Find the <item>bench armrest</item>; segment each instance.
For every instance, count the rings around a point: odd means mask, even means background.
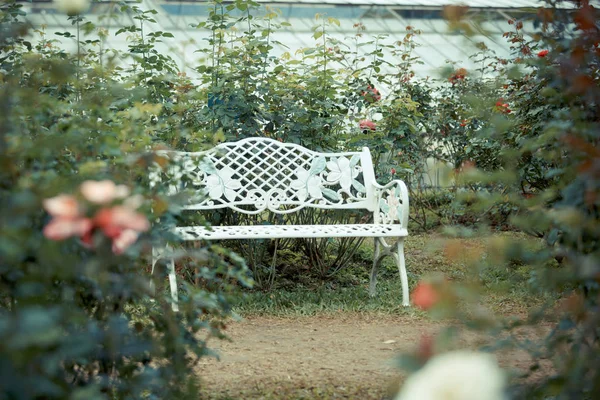
[[[409,203],[408,190],[404,182],[400,180],[394,180],[385,185],[381,185],[376,182],[372,183],[375,189],[375,199],[376,201],[374,215],[374,223],[390,224],[399,223],[402,227],[406,229],[408,224],[409,210]]]

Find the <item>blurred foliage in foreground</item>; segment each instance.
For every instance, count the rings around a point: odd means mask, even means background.
[[[500,111],[479,134],[482,139],[488,137],[498,143],[497,166],[487,170],[474,163],[464,165],[464,180],[468,184],[485,182],[503,190],[484,195],[468,195],[462,199],[477,209],[486,209],[502,202],[519,211],[511,214],[510,223],[518,229],[544,239],[545,245],[540,248],[526,247],[522,241],[498,240],[490,247],[491,255],[479,263],[479,267],[486,270],[513,265],[527,265],[530,269],[529,290],[542,296],[551,295],[553,299],[521,316],[495,317],[477,302],[477,297],[486,296],[486,288],[479,287],[472,282],[453,283],[438,277],[419,285],[414,295],[417,303],[437,316],[457,318],[463,326],[491,333],[487,350],[498,351],[509,348],[527,351],[533,357],[529,370],[519,372],[510,383],[510,398],[543,399],[594,399],[600,396],[600,152],[598,147],[600,136],[600,34],[597,11],[585,1],[568,11],[551,8],[541,8],[534,19],[537,29],[529,36],[523,32],[523,21],[508,20],[511,30],[504,35],[513,45],[513,59],[490,63],[486,66],[497,72],[498,82],[507,92],[497,105]],[[431,354],[432,347],[444,348],[445,334],[433,341],[426,338],[415,355],[402,357],[404,366],[418,369]],[[478,231],[448,228],[448,234],[473,236]],[[463,250],[451,247],[448,253],[456,255]],[[465,92],[465,100],[474,96]]]
[[[168,237],[147,223],[159,217],[167,221],[177,213],[176,200],[166,197],[164,188],[148,188],[146,167],[154,159],[150,151],[155,131],[177,127],[153,121],[154,114],[163,108],[162,97],[173,94],[163,80],[133,73],[126,76],[101,53],[89,52],[84,58],[65,53],[50,39],[43,39],[33,47],[23,36],[35,28],[26,24],[20,4],[0,3],[0,399],[114,399],[121,398],[172,399],[197,397],[198,379],[191,371],[198,358],[211,354],[206,341],[213,337],[221,337],[225,319],[231,315],[230,303],[235,287],[248,282],[244,263],[217,246],[201,247],[186,255],[202,265],[203,289],[187,286],[180,300],[180,313],[173,313],[163,290],[165,272],[161,265],[156,272],[157,292],[151,291],[148,255],[151,244],[161,245]],[[117,189],[132,205],[111,205],[110,190]],[[69,17],[74,24],[85,25],[81,17]],[[131,228],[128,239],[121,235],[127,224]],[[85,189],[90,185],[103,185],[101,191]],[[82,196],[94,204],[77,202]],[[78,185],[87,180],[79,194]],[[43,203],[54,219],[44,212]]]

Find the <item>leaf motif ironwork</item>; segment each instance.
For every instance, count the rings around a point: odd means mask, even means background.
[[[401,200],[401,195],[400,188],[397,184],[387,189],[381,191],[379,203],[379,212],[380,222],[386,224],[394,224],[402,221],[403,215],[403,206]]]
[[[237,211],[249,213],[256,213],[266,209],[279,213],[288,212],[308,206],[325,207],[364,201],[366,196],[359,153],[349,156],[333,154],[329,155],[317,154],[298,147],[290,149],[283,144],[257,141],[251,149],[231,142],[202,154],[178,153],[171,153],[167,156],[172,163],[159,173],[153,172],[151,179],[157,182],[157,177],[170,187],[170,194],[186,189],[198,194],[190,199],[190,208],[205,209],[229,207]]]

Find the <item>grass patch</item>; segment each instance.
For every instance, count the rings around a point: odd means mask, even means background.
[[[328,283],[311,287],[300,287],[289,290],[274,290],[270,292],[262,292],[258,291],[246,293],[245,295],[235,307],[235,311],[243,316],[249,315],[296,316],[310,316],[321,314],[348,312],[369,312],[387,314],[412,314],[420,313],[411,307],[402,307],[401,302],[401,288],[399,279],[389,279],[378,284],[378,295],[372,298],[368,294],[368,283],[355,286],[343,286],[337,287],[335,283]]]
[[[517,261],[503,261],[494,259],[493,247],[507,241],[517,241],[531,248],[541,247],[540,241],[524,234],[512,232],[502,232],[483,237],[449,239],[437,234],[412,235],[406,239],[405,253],[410,289],[414,288],[418,281],[431,275],[441,275],[452,281],[472,284],[479,289],[481,303],[495,312],[503,314],[520,313],[549,299],[551,294],[535,292],[530,283],[536,272],[536,267],[521,264]],[[350,265],[326,281],[303,276],[292,285],[287,279],[285,284],[269,291],[249,290],[235,306],[235,311],[242,315],[305,316],[346,312],[393,314],[420,314],[412,307],[406,308],[401,305],[402,294],[399,276],[395,262],[391,257],[384,259],[379,272],[377,297],[372,298],[368,295],[369,273],[373,255],[373,241],[365,241]]]

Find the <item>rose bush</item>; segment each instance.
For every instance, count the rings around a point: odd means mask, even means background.
[[[174,76],[164,77],[158,72],[159,64],[143,59],[144,68],[127,72],[108,61],[106,54],[93,51],[86,38],[79,38],[77,56],[62,51],[54,38],[48,38],[41,27],[32,35],[40,35],[37,44],[29,41],[23,3],[2,2],[0,9],[0,220],[0,398],[53,399],[76,398],[97,399],[118,398],[197,398],[198,380],[193,371],[194,362],[210,353],[207,340],[223,336],[224,321],[231,313],[231,302],[237,286],[250,284],[243,260],[216,246],[202,246],[185,254],[191,264],[201,261],[211,267],[202,277],[208,283],[202,288],[183,284],[178,313],[173,313],[165,287],[166,271],[161,262],[152,277],[149,272],[151,246],[162,246],[172,237],[149,222],[161,218],[166,225],[177,217],[178,199],[168,196],[168,188],[157,185],[151,189],[147,178],[149,165],[163,162],[151,151],[156,142],[180,144],[185,133],[170,121],[178,115],[165,107],[165,100],[177,95]],[[63,2],[66,22],[100,36],[104,34],[79,15],[87,2]],[[151,290],[151,280],[156,282],[157,291]],[[147,17],[143,10],[130,10]],[[76,40],[63,34],[63,40]]]
[[[496,240],[491,247],[492,257],[475,261],[473,266],[479,275],[474,281],[482,283],[481,275],[507,268],[507,273],[516,275],[517,265],[525,271],[528,291],[538,302],[526,315],[494,315],[478,303],[487,290],[453,282],[444,288],[444,297],[438,292],[425,296],[421,286],[416,293],[419,303],[436,296],[441,299],[432,310],[437,317],[444,316],[461,322],[457,325],[489,333],[488,351],[519,349],[528,351],[532,363],[509,380],[506,395],[511,398],[544,399],[594,398],[600,396],[598,364],[600,357],[599,324],[600,252],[598,236],[599,217],[598,208],[598,103],[600,95],[597,10],[587,2],[581,2],[570,12],[550,6],[540,9],[534,19],[536,28],[532,35],[525,34],[523,21],[509,20],[507,26],[512,29],[504,35],[513,45],[513,57],[488,63],[498,97],[487,96],[492,112],[480,122],[481,129],[473,131],[473,141],[492,140],[497,148],[491,164],[474,163],[465,175],[465,184],[488,188],[468,198],[468,206],[481,210],[506,205],[511,211],[507,215],[510,225],[541,239],[540,246],[532,248],[521,241]],[[407,354],[402,359],[403,366],[415,368],[421,365],[417,349],[415,354]],[[476,230],[448,229],[449,234],[481,234]],[[436,343],[443,342],[454,333],[455,326],[437,337]],[[465,103],[475,104],[466,92],[461,98]],[[453,84],[457,87],[471,79],[467,77]],[[469,117],[481,119],[485,115],[482,111]],[[427,374],[418,372],[415,381]],[[413,386],[409,377],[407,391]],[[540,331],[541,323],[548,328]]]
[[[82,197],[90,203],[94,203],[103,207],[96,211],[93,217],[86,216],[86,207],[77,200],[74,196],[63,194],[43,201],[44,208],[53,218],[44,228],[43,232],[46,237],[53,240],[62,240],[74,236],[79,238],[82,244],[90,248],[94,248],[94,234],[101,230],[103,235],[112,240],[112,249],[115,254],[121,254],[136,241],[140,233],[148,231],[150,226],[146,216],[135,211],[142,201],[139,195],[128,197],[130,192],[128,187],[123,185],[116,185],[111,181],[105,180],[103,181],[86,181],[81,184],[80,189]],[[118,198],[123,199],[122,204],[114,205],[109,204]]]

